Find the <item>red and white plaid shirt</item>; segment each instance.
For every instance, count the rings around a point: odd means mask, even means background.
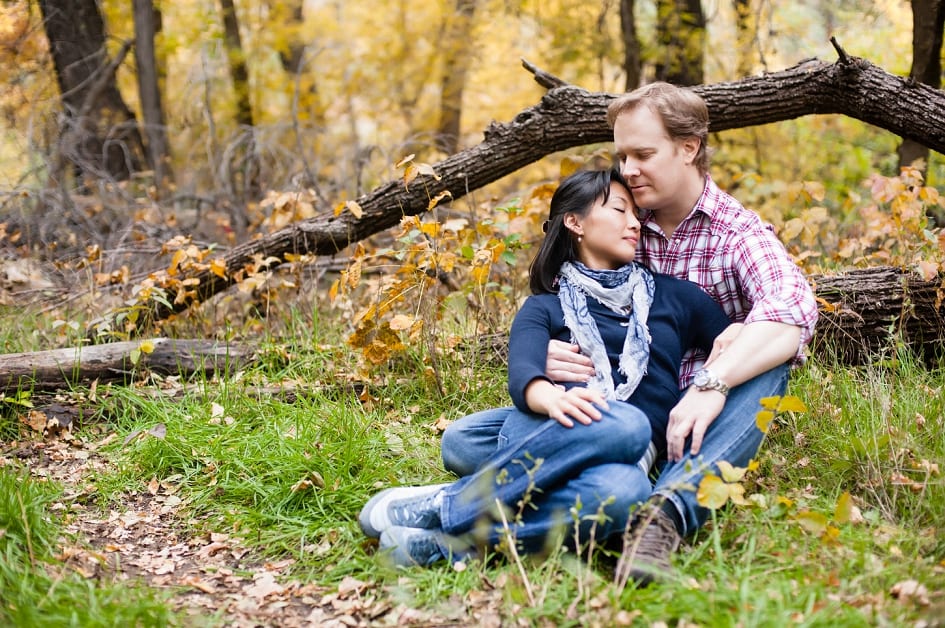
[[[818,316],[818,309],[810,284],[774,233],[771,225],[764,223],[755,212],[747,210],[734,198],[720,189],[707,174],[704,191],[692,211],[668,239],[653,219],[652,212],[643,210],[641,238],[637,251],[637,261],[656,271],[694,282],[716,300],[733,322],[775,321],[800,326],[802,333],[796,361],[803,360],[805,347],[811,339]],[[684,358],[680,373],[680,388],[686,387],[707,356],[701,352],[690,351]]]

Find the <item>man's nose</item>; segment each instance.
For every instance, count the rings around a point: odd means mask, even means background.
[[[639,173],[639,169],[637,163],[633,160],[629,159],[625,159],[621,165],[621,173],[625,178],[628,177],[635,176]]]

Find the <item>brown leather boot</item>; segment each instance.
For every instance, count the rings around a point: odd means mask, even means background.
[[[682,539],[671,517],[654,505],[648,505],[638,514],[625,541],[623,552],[617,566],[617,579],[624,582],[631,578],[643,587],[655,581],[663,581],[669,579],[673,573],[670,557],[677,550]]]

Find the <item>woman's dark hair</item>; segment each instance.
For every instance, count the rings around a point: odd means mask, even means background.
[[[573,214],[584,217],[597,200],[602,199],[605,203],[609,198],[612,183],[616,183],[624,187],[630,193],[622,176],[615,167],[608,170],[580,170],[568,176],[560,183],[551,200],[548,220],[544,223],[545,236],[529,269],[529,285],[533,294],[550,293],[558,293],[557,276],[563,263],[576,260],[575,235],[563,224],[566,214]]]

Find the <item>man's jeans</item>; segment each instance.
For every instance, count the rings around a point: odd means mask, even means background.
[[[786,391],[790,368],[786,363],[733,388],[721,413],[710,426],[705,436],[700,454],[694,459],[688,455],[681,461],[663,466],[655,487],[639,471],[635,476],[641,483],[634,492],[638,494],[644,489],[666,496],[676,507],[680,514],[683,525],[681,532],[684,536],[695,532],[706,520],[709,512],[697,504],[695,492],[702,477],[709,471],[718,474],[717,462],[724,460],[735,466],[746,466],[759,449],[764,435],[756,426],[756,416],[760,408],[760,398],[783,395]],[[480,464],[496,451],[502,427],[510,413],[518,411],[513,408],[497,408],[469,415],[450,424],[442,436],[441,451],[445,468],[461,477],[474,473]]]
[[[619,401],[611,401],[599,422],[567,428],[546,416],[524,413],[513,408],[502,410],[504,423],[493,437],[493,449],[478,471],[462,478],[445,489],[441,513],[441,529],[452,537],[485,530],[484,539],[491,547],[503,540],[505,534],[497,508],[497,501],[504,506],[506,522],[520,549],[529,552],[540,551],[556,529],[564,528],[566,541],[574,541],[575,524],[579,526],[580,543],[589,540],[592,529],[598,541],[624,531],[632,506],[647,500],[651,492],[649,483],[637,463],[649,445],[652,434],[647,416],[635,407]]]

